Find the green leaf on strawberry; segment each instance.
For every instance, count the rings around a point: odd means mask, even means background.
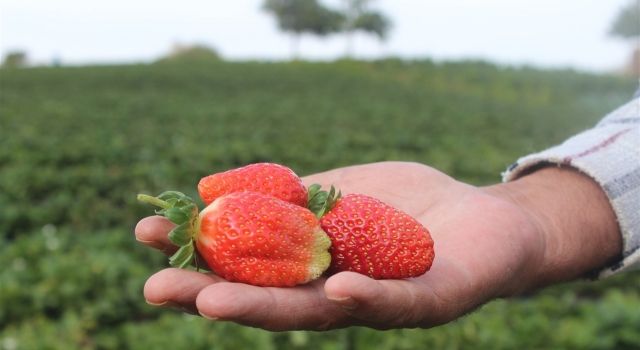
[[[157,206],[162,209],[156,210],[156,214],[164,216],[177,225],[168,235],[169,240],[174,244],[179,247],[178,251],[171,256],[169,260],[171,266],[175,267],[184,268],[195,262],[195,253],[194,238],[197,232],[198,212],[198,207],[190,197],[180,192],[174,191],[166,191],[156,197],[140,194],[136,197],[139,201]]]
[[[312,184],[308,189],[308,201],[307,208],[315,214],[317,218],[321,218],[323,216],[330,210],[334,207],[336,202],[341,198],[341,193],[339,190],[336,194],[336,190],[334,186],[331,187],[329,192],[321,190],[321,185],[317,184]]]

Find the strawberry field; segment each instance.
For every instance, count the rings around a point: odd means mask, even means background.
[[[632,349],[640,348],[640,273],[631,273],[598,282],[582,281],[550,288],[518,298],[495,301],[456,322],[435,329],[378,331],[355,328],[325,332],[270,332],[224,323],[215,323],[175,311],[155,309],[144,302],[141,289],[147,276],[167,264],[165,256],[136,244],[132,232],[137,220],[149,213],[149,208],[136,202],[135,193],[155,193],[171,187],[195,196],[197,180],[213,172],[258,161],[271,161],[288,165],[302,175],[350,164],[389,160],[408,160],[426,163],[474,185],[498,182],[500,172],[519,156],[551,145],[595,123],[605,113],[630,98],[635,86],[631,79],[567,71],[501,67],[479,62],[444,63],[387,60],[374,62],[292,63],[257,63],[168,64],[61,68],[0,69],[0,349],[243,349],[416,349],[420,348],[465,349],[487,348]]]

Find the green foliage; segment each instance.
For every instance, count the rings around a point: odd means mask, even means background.
[[[353,29],[358,30],[374,34],[379,38],[383,40],[386,36],[390,26],[390,22],[384,16],[379,13],[364,13],[359,16],[355,19]]]
[[[356,31],[361,31],[375,35],[381,40],[385,39],[391,26],[391,21],[380,12],[367,8],[372,0],[346,0],[347,4],[345,27],[345,31],[349,33]]]
[[[572,72],[500,67],[480,62],[436,63],[429,61],[410,62],[392,59],[374,62],[297,63],[281,64],[213,62],[209,63],[110,67],[44,68],[0,71],[0,268],[0,349],[152,349],[156,348],[229,349],[350,349],[479,348],[638,349],[640,274],[632,273],[598,282],[581,282],[550,288],[529,296],[493,302],[466,317],[438,329],[379,331],[355,328],[328,332],[292,332],[272,333],[226,323],[217,323],[145,305],[141,291],[146,277],[167,264],[165,257],[135,243],[132,232],[137,220],[149,214],[149,207],[136,202],[135,193],[155,193],[173,187],[196,199],[198,179],[210,173],[262,160],[287,164],[302,175],[350,164],[384,160],[408,160],[426,163],[478,186],[500,180],[498,174],[519,155],[547,147],[595,123],[603,114],[628,99],[635,85],[631,80]]]
[[[640,0],[631,0],[628,5],[621,10],[613,24],[610,30],[610,34],[616,36],[627,39],[631,39],[640,37]]]
[[[266,0],[264,4],[264,9],[276,16],[280,29],[287,32],[291,32],[297,34],[308,33],[323,36],[339,30],[343,19],[342,14],[329,8],[324,6],[316,0]]]

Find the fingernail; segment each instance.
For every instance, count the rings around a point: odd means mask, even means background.
[[[328,299],[336,303],[341,307],[344,309],[349,310],[354,310],[357,306],[357,301],[351,297],[344,297],[340,298],[330,298]]]
[[[158,303],[151,302],[148,300],[146,300],[146,303],[152,306],[161,307],[170,307],[181,308],[181,306],[177,303],[168,300]]]
[[[161,303],[155,303],[148,300],[145,300],[147,304],[151,305],[152,306],[164,306],[168,304],[169,303],[168,299],[167,301],[159,302]]]
[[[138,239],[136,236],[136,241],[138,241],[140,243],[150,246],[154,248],[161,249],[163,248],[163,245],[155,241],[151,240],[146,240]]]
[[[219,320],[219,317],[215,317],[207,315],[203,313],[200,313],[200,317],[201,316],[206,319],[208,320],[215,321]]]

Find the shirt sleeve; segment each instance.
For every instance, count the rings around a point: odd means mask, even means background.
[[[602,278],[621,272],[640,268],[640,89],[631,101],[607,115],[593,128],[580,133],[570,138],[561,144],[537,153],[523,157],[509,167],[503,174],[503,181],[511,181],[522,175],[532,171],[544,164],[555,164],[559,166],[570,166],[579,170],[592,178],[602,187],[608,198],[616,215],[623,239],[622,259],[598,272],[598,276]]]

